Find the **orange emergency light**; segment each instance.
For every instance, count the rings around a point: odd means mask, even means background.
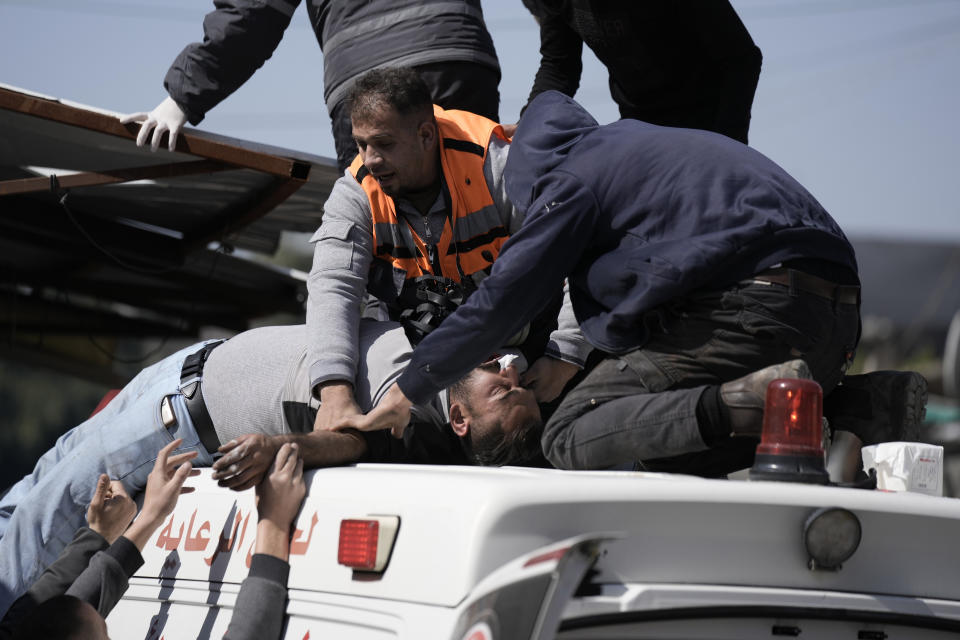
[[[819,384],[811,380],[783,378],[771,381],[766,391],[764,417],[761,441],[756,450],[755,462],[749,473],[750,480],[767,480],[827,484],[830,479],[824,464],[822,405],[822,390]]]

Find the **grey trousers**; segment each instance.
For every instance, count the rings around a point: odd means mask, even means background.
[[[839,304],[823,297],[779,285],[746,281],[723,291],[697,292],[651,313],[645,320],[650,335],[643,347],[628,353],[603,359],[563,400],[545,426],[542,441],[545,456],[557,467],[568,469],[638,468],[719,476],[751,464],[757,441],[747,438],[728,439],[708,451],[699,431],[696,413],[697,403],[706,387],[735,379],[770,365],[803,357],[826,395],[839,382],[852,359],[859,336],[859,306]]]

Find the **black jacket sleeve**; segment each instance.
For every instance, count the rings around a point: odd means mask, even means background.
[[[164,85],[168,93],[186,114],[190,123],[196,125],[203,119],[206,113],[242,85],[272,54],[281,40],[299,0],[274,0],[267,2],[252,0],[214,0],[216,9],[204,18],[204,42],[189,44],[176,58],[165,77]]]
[[[143,563],[142,557],[136,546],[125,537],[120,537],[106,550],[98,553],[91,559],[89,565],[77,578],[66,592],[66,595],[74,596],[87,602],[97,609],[101,616],[106,617],[117,603],[127,589],[130,577]]]
[[[94,555],[108,547],[108,543],[101,535],[86,527],[81,527],[75,534],[73,541],[64,549],[56,561],[50,565],[22,596],[11,605],[0,624],[0,638],[7,636],[14,625],[42,602],[63,594],[85,569]]]
[[[271,640],[280,638],[286,606],[289,564],[275,557],[264,554],[255,554],[252,558],[249,574],[242,584],[224,640]]]
[[[734,9],[727,1],[698,4],[696,10],[689,12],[689,24],[703,50],[702,54],[706,87],[702,87],[702,92],[715,106],[714,119],[709,129],[723,134],[747,144],[751,109],[762,66],[762,54]]]
[[[557,90],[573,98],[577,91],[582,73],[582,56],[583,40],[563,19],[560,15],[543,9],[537,10],[534,5],[527,3],[540,25],[540,45],[541,63],[535,77],[534,84],[528,99],[528,103],[539,94],[548,90]]]

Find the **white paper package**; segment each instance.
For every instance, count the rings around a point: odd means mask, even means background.
[[[914,442],[889,442],[864,447],[861,451],[864,469],[876,468],[878,480],[878,489],[890,491],[906,491],[938,496],[942,496],[943,460],[943,446]]]

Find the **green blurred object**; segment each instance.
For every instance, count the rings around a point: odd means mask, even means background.
[[[926,422],[940,424],[938,423],[960,422],[960,406],[954,402],[932,400],[928,402],[926,410]]]

